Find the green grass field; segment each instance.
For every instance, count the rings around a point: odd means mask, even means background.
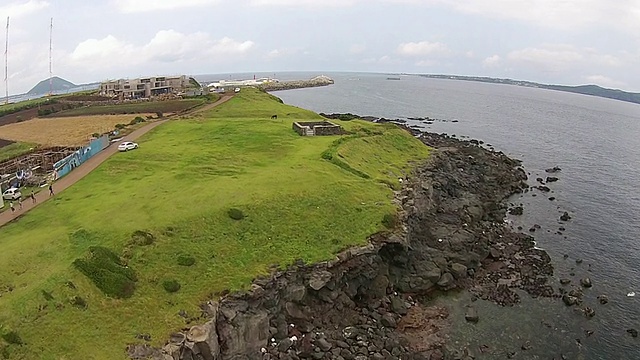
[[[186,99],[161,101],[145,102],[126,104],[108,105],[90,106],[77,108],[54,113],[49,116],[53,117],[79,116],[98,115],[121,114],[152,113],[160,112],[165,113],[173,113],[182,111],[204,104],[205,99],[200,98],[198,99]]]
[[[199,303],[226,289],[245,289],[256,275],[266,274],[274,263],[284,267],[299,258],[311,262],[328,259],[341,249],[365,243],[368,236],[384,229],[381,218],[396,211],[390,185],[415,162],[424,161],[430,150],[405,132],[392,125],[379,125],[360,121],[338,122],[353,135],[320,137],[300,137],[291,129],[292,121],[321,118],[316,113],[278,103],[269,95],[246,88],[234,98],[209,112],[198,114],[192,119],[172,120],[139,139],[139,150],[116,154],[84,179],[0,231],[0,336],[0,355],[10,359],[125,359],[125,345],[137,342],[136,333],[151,333],[153,345],[162,345],[170,333],[187,325],[178,314],[181,310],[197,317]],[[110,298],[73,265],[75,259],[86,258],[89,247],[99,245],[117,253],[137,275],[137,287],[132,296],[122,299]],[[130,240],[137,230],[152,233],[155,239],[152,244]],[[228,209],[239,208],[246,217],[240,221],[229,218]],[[164,290],[171,279],[177,281],[181,288],[173,294]],[[339,165],[322,155],[328,151],[344,163]],[[184,266],[188,257],[196,259],[192,266]],[[74,296],[86,301],[86,307]],[[268,119],[278,113],[278,120]]]
[[[0,148],[0,162],[6,160],[19,156],[28,152],[32,149],[37,145],[29,143],[17,142],[18,143],[13,143],[6,146]]]

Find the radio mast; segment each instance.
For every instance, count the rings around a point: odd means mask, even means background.
[[[50,38],[49,59],[49,97],[51,97],[53,91],[52,88],[52,41],[53,21],[53,17],[51,18],[50,27]]]
[[[8,104],[9,100],[8,79],[8,53],[9,31],[9,17],[7,17],[6,30],[5,54],[5,89],[6,91],[5,104]]]

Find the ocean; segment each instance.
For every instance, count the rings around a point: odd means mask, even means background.
[[[468,346],[478,355],[482,355],[478,349],[492,349],[491,354],[478,358],[560,359],[561,353],[568,359],[640,359],[640,338],[632,338],[626,329],[640,329],[640,174],[640,105],[584,95],[508,85],[402,76],[399,80],[389,81],[386,74],[352,73],[323,73],[335,80],[335,84],[327,87],[281,91],[274,93],[286,103],[320,112],[345,112],[389,118],[427,117],[437,119],[430,125],[409,119],[409,124],[418,125],[429,131],[482,140],[512,157],[522,160],[525,168],[530,174],[530,184],[535,186],[537,177],[557,176],[560,181],[547,184],[552,190],[548,195],[535,191],[513,197],[510,202],[524,205],[524,215],[507,219],[515,227],[522,226],[525,232],[535,224],[542,226],[534,235],[537,246],[548,251],[555,267],[555,288],[560,278],[567,278],[577,285],[582,277],[590,277],[594,286],[585,290],[584,303],[597,311],[595,317],[589,319],[557,300],[524,298],[523,303],[515,308],[499,309],[493,304],[478,304],[482,319],[477,325],[465,324],[463,319],[451,332],[451,342]],[[255,74],[282,79],[305,79],[322,73]],[[439,301],[463,304],[470,301],[461,295]],[[559,223],[559,217],[565,210],[573,217],[568,223]],[[595,298],[603,293],[609,297],[609,303],[603,306]],[[556,166],[563,170],[557,174],[547,174],[544,170]],[[450,316],[463,317],[455,308]],[[560,227],[567,228],[560,236],[557,232]],[[250,76],[254,74],[238,74],[234,77]]]

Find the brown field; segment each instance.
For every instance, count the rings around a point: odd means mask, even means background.
[[[0,127],[0,138],[13,141],[34,143],[46,146],[78,146],[85,145],[89,140],[93,133],[104,133],[113,130],[116,124],[129,124],[136,116],[140,116],[144,117],[156,114],[129,114],[127,115],[101,115],[74,117],[37,118],[32,120],[6,125]]]

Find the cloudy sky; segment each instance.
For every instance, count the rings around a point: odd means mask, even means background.
[[[90,82],[113,78],[185,73],[193,74],[270,71],[342,71],[438,73],[500,77],[570,85],[590,83],[640,92],[640,0],[100,0],[0,0],[0,24],[10,15],[9,48],[9,89],[11,94],[24,92],[48,75],[49,37],[49,20],[54,17],[53,44],[53,74],[77,83]]]

